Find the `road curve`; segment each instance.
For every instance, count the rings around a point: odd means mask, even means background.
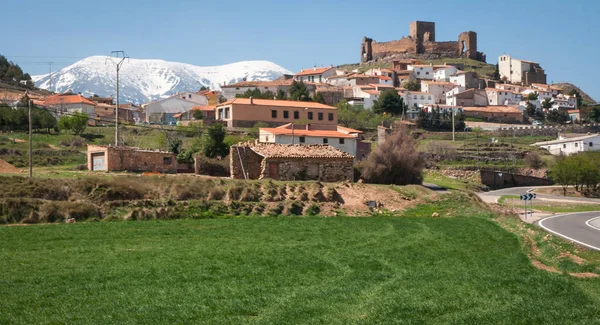
[[[539,226],[549,232],[562,237],[573,242],[577,243],[592,249],[600,251],[600,211],[591,212],[573,213],[557,215],[545,218],[537,222]]]

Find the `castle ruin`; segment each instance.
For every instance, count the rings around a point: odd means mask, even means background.
[[[428,22],[416,21],[409,24],[409,37],[402,37],[401,39],[387,42],[377,42],[370,38],[364,37],[361,46],[361,63],[379,60],[391,56],[434,58],[466,58],[486,62],[486,54],[477,51],[477,32],[469,31],[461,33],[458,37],[458,41],[451,41],[437,42],[435,35],[435,22]]]

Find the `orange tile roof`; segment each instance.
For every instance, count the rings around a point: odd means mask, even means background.
[[[422,80],[421,82],[424,83],[435,85],[446,85],[455,86],[455,84],[451,82],[435,81]]]
[[[291,85],[293,81],[293,79],[283,79],[279,79],[270,81],[244,81],[227,85],[221,86],[221,88],[229,88],[250,87],[267,87],[272,86],[270,87],[280,86]]]
[[[348,79],[363,78],[370,78],[379,79],[379,76],[375,76],[360,74],[353,74],[355,75],[348,76],[347,80]]]
[[[394,86],[386,84],[369,84],[369,87],[376,88],[394,88]]]
[[[318,144],[311,145],[299,144],[289,145],[270,143],[247,142],[238,144],[235,146],[244,146],[248,147],[253,151],[266,158],[339,158],[352,159],[353,156],[345,152],[328,145],[316,145]]]
[[[253,99],[252,105],[263,106],[293,107],[300,108],[328,109],[336,110],[338,108],[331,106],[315,102],[294,101],[284,100],[255,99]],[[250,105],[250,98],[234,98],[224,103],[217,105],[217,107],[234,104]]]
[[[333,69],[333,67],[326,67],[316,68],[317,67],[314,68],[304,69],[300,72],[295,75],[296,76],[312,75],[321,74],[331,69]]]
[[[97,105],[93,102],[80,95],[52,95],[54,96],[50,96],[44,101],[44,105],[50,105],[71,104],[76,104],[80,103],[93,106]]]
[[[380,91],[376,90],[365,89],[361,89],[361,91],[371,95],[380,95]]]
[[[217,106],[195,106],[191,108],[191,110],[208,111],[214,111],[216,107]]]
[[[379,79],[382,80],[393,80],[389,77],[385,76],[379,76]]]
[[[305,128],[299,129],[295,128],[293,131],[291,128],[260,128],[260,131],[262,131],[277,135],[291,135],[298,136],[319,137],[342,138],[356,138],[355,136],[335,130],[306,130]]]

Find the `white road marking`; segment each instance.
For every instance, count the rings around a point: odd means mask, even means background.
[[[567,239],[574,242],[593,249],[600,251],[600,248],[580,241],[554,231],[543,225],[543,222],[546,220],[555,218],[568,216],[570,215],[581,214],[579,213],[570,213],[572,214],[567,214],[549,217],[541,220],[538,223],[538,225],[547,231],[554,234]],[[590,213],[588,212],[581,212],[584,213]]]
[[[591,224],[591,222],[597,219],[600,219],[600,215],[599,217],[597,217],[590,219],[586,221],[586,225],[597,230],[600,230],[600,228]]]

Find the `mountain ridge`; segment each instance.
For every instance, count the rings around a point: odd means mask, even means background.
[[[154,59],[127,59],[122,66],[119,76],[120,80],[120,100],[136,103],[142,103],[162,99],[179,92],[190,91],[198,91],[202,86],[217,90],[224,84],[229,84],[245,80],[252,81],[264,81],[277,79],[284,74],[292,74],[292,72],[270,61],[244,61],[218,66],[196,66],[191,64]],[[105,96],[114,96],[116,89],[116,68],[114,63],[117,58],[105,56],[91,56],[76,62],[52,74],[51,86],[50,81],[50,74],[39,75],[31,77],[37,87],[60,93],[70,90],[88,96],[96,95]]]

